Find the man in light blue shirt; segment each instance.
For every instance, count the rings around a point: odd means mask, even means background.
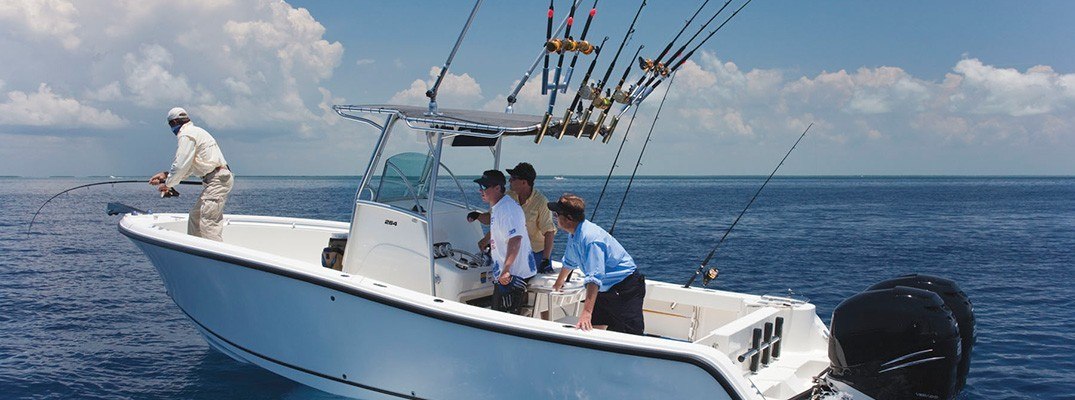
[[[571,194],[565,194],[556,202],[549,202],[548,207],[553,213],[559,227],[569,235],[563,259],[563,268],[554,286],[554,290],[559,290],[573,269],[582,269],[586,291],[586,303],[575,327],[586,330],[596,328],[640,335],[644,333],[644,322],[642,307],[645,295],[645,283],[632,258],[614,237],[599,226],[585,219],[585,203],[583,199]]]

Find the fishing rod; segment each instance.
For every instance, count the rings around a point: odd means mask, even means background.
[[[566,26],[565,35],[563,40],[547,38],[546,45],[546,65],[548,62],[548,54],[556,50],[559,54],[556,69],[554,75],[554,81],[550,84],[547,79],[547,71],[542,90],[543,94],[551,87],[552,91],[549,95],[549,103],[540,129],[538,133],[535,137],[535,144],[539,144],[545,135],[552,119],[552,115],[555,105],[557,94],[560,90],[560,82],[561,74],[565,52],[574,50],[576,45],[571,38],[570,33],[573,23],[576,7],[573,3],[567,19]],[[552,20],[552,2],[550,2],[550,8],[547,34],[551,36]]]
[[[577,45],[579,51],[575,53],[568,67],[561,92],[565,94],[571,80],[576,63],[579,57],[579,52],[581,52],[587,55],[593,51],[593,46],[586,41],[587,35],[592,21],[597,11],[596,8],[598,0],[594,0],[593,4],[583,28],[583,30]]]
[[[477,0],[472,10],[462,31],[459,36],[434,85],[426,92],[426,96],[430,99],[429,106],[429,114],[434,115],[438,113],[438,107],[436,101],[436,97],[438,93],[439,87],[448,70],[453,59],[471,25],[472,22],[483,0]]]
[[[29,233],[36,218],[44,207],[46,205],[54,199],[61,195],[77,189],[101,185],[129,183],[146,183],[146,180],[120,180],[118,181],[107,181],[91,183],[77,186],[64,190],[52,196],[41,205],[34,214],[27,228],[27,233]],[[178,184],[191,185],[201,185],[202,181],[182,181]],[[162,193],[162,197],[174,197],[180,194],[173,188],[167,196]]]
[[[639,62],[643,72],[629,94],[625,94],[626,100],[619,101],[625,105],[613,118],[608,127],[598,127],[602,131],[607,140],[615,130],[621,117],[635,104],[640,102],[640,95],[646,86],[659,76],[668,76],[672,71],[666,66],[670,63],[661,63],[661,61],[674,44],[710,0],[706,0],[698,9],[669,43],[656,59],[646,60],[639,58]],[[732,0],[727,0],[724,4],[681,48],[677,53],[672,55],[670,61],[680,54],[686,47],[690,43],[729,5]],[[648,75],[651,80],[643,84]]]
[[[671,75],[669,87],[664,95],[657,111],[638,157],[637,161],[626,188],[609,230],[610,235],[614,230],[617,222],[626,200],[628,194],[632,186],[634,179],[641,164],[641,161],[651,139],[652,134],[671,88],[672,81],[675,77],[674,73]],[[632,123],[630,122],[624,135],[625,137],[629,134],[634,118],[632,115]],[[640,107],[636,107],[634,112],[636,115]]]
[[[715,13],[678,49],[672,55],[665,65],[671,65],[676,58],[682,55],[686,49],[699,35],[703,33],[708,26],[722,13],[731,2],[733,0],[727,0],[721,8]],[[645,84],[639,85],[637,89],[641,89],[653,83],[657,76],[662,74],[653,74]],[[668,74],[671,73],[670,69],[667,70]]]
[[[725,232],[722,237],[700,265],[699,267],[683,287],[688,289],[694,281],[705,269],[717,250],[727,237],[766,185],[772,178],[780,167],[813,125],[811,122],[780,162],[757,191],[745,207]],[[705,286],[719,275],[719,270],[711,267],[703,278],[703,285]]]
[[[614,102],[618,102],[626,104],[630,102],[629,97],[629,93],[634,90],[633,86],[630,90],[624,90],[623,86],[634,64],[628,61],[628,65],[617,84],[617,86],[612,90],[612,94],[609,98],[613,101],[608,102],[607,106],[602,111],[595,124],[595,133],[591,137],[592,140],[601,133],[601,128]],[[607,131],[607,133],[603,138],[602,142],[607,144],[611,137],[611,131]],[[641,45],[634,55],[628,60],[632,60],[638,56],[645,45]]]
[[[531,66],[526,71],[523,76],[506,98],[507,102],[506,113],[513,113],[513,105],[517,102],[517,97],[522,88],[527,82],[531,75],[546,55],[546,51],[544,45],[543,45],[538,55],[534,60]],[[549,37],[559,35],[566,25],[567,22],[566,17],[554,32]],[[576,5],[580,4],[583,0],[574,0],[573,4]]]
[[[614,57],[605,73],[603,78],[598,83],[590,89],[593,95],[593,98],[590,105],[580,119],[582,125],[576,137],[581,137],[591,114],[595,106],[601,104],[603,108],[611,105],[607,97],[601,97],[601,93],[604,89],[622,50],[633,34],[636,22],[646,4],[646,0],[642,1]],[[598,132],[595,130],[594,135]]]
[[[656,73],[662,70],[662,66],[661,62],[675,43],[704,8],[710,0],[705,0],[692,16],[689,18],[681,29],[659,54],[655,59],[650,59],[646,60],[642,58],[638,59],[641,68],[644,72],[635,85],[635,87],[640,87],[646,77],[646,72],[653,71]],[[729,4],[732,0],[728,0]]]
[[[708,34],[703,40],[688,53],[676,62],[674,66],[671,69],[673,72],[679,68],[707,41],[711,38],[723,27],[751,2],[753,0],[748,0],[741,6],[719,26]],[[652,86],[641,88],[637,102],[641,102],[643,100],[664,81],[664,77],[655,82]],[[656,77],[655,75],[651,80]]]
[[[609,183],[614,170],[618,166],[617,163],[626,141],[632,125],[637,115],[639,108],[636,108],[631,118],[631,122],[630,122],[613,161],[598,199],[591,214],[590,218],[591,222],[596,220],[596,212],[599,208],[604,195]]]
[[[547,87],[550,56],[549,51],[546,50],[544,57],[544,64],[542,76],[543,81],[541,91],[542,95],[547,95]],[[554,16],[554,0],[550,0],[549,8],[547,14],[547,28],[546,43],[550,42],[552,38],[552,28]],[[571,21],[567,21],[569,27]]]
[[[601,51],[609,37],[605,36],[600,45],[594,48],[595,55],[583,78],[580,86],[576,93],[572,102],[567,109],[563,118],[561,131],[555,136],[559,141],[565,134],[571,121],[572,114],[577,106],[581,107],[581,103],[584,93],[593,93],[586,90],[589,79],[595,67]],[[579,136],[584,125],[580,129]]]

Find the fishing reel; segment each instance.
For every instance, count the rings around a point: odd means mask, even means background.
[[[584,40],[578,41],[570,37],[565,38],[554,38],[546,42],[545,48],[548,53],[555,53],[560,54],[564,53],[577,52],[588,55],[595,51],[595,46]]]
[[[623,104],[629,104],[632,100],[631,93],[635,92],[634,91],[635,87],[633,84],[629,89],[625,90],[616,91],[612,96],[612,100],[618,103]]]
[[[719,275],[719,269],[714,267],[710,267],[703,276],[702,282],[704,287],[707,287],[710,282],[717,279]]]
[[[607,88],[604,96],[597,95],[592,101],[593,106],[598,109],[605,110],[611,107],[612,103],[613,105],[611,90]]]
[[[599,97],[599,88],[594,84],[592,84],[588,86],[587,85],[586,89],[580,91],[579,94],[580,98],[587,100],[592,100]]]
[[[646,72],[667,77],[670,73],[670,69],[667,64],[663,63],[656,62],[652,59],[645,59],[639,56],[638,62],[641,69]]]

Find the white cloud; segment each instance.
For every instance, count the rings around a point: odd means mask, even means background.
[[[71,50],[78,48],[82,40],[75,32],[81,27],[76,20],[79,15],[79,10],[70,1],[60,0],[7,0],[0,3],[0,20],[9,23],[11,28],[35,38],[43,36],[56,40],[66,49]]]
[[[77,100],[55,94],[48,85],[41,83],[36,93],[26,93],[19,91],[12,91],[7,94],[7,101],[0,104],[0,125],[11,125],[34,126],[62,128],[91,128],[106,129],[122,127],[128,125],[127,121],[117,116],[109,110],[102,110],[82,104]]]
[[[371,65],[375,63],[375,60],[371,59],[359,59],[356,61],[356,65],[361,66]]]
[[[101,87],[87,92],[84,97],[91,100],[106,102],[114,101],[122,99],[123,94],[118,81],[114,81]]]
[[[51,10],[39,21],[47,21],[54,30],[36,34],[61,39],[71,35],[80,41],[74,50],[18,57],[21,69],[49,71],[49,85],[82,95],[82,101],[108,102],[113,113],[128,120],[152,119],[155,124],[163,110],[175,106],[186,106],[199,121],[211,129],[231,128],[249,131],[270,127],[279,134],[324,131],[325,124],[319,104],[323,97],[319,89],[323,80],[330,78],[342,59],[343,44],[324,40],[325,29],[307,10],[274,0],[250,0],[232,1],[202,0],[178,2],[159,0],[84,0],[77,3],[77,10],[60,1],[0,3],[0,23],[16,20],[35,10]],[[24,33],[31,31],[20,22],[15,37],[4,37],[24,49],[32,47],[34,38]],[[18,86],[36,85],[37,81],[24,82]]]
[[[1067,110],[1075,101],[1075,74],[1060,74],[1047,66],[1035,66],[1023,72],[1010,68],[1000,68],[983,64],[979,59],[963,59],[953,69],[956,75],[949,75],[950,84],[956,85],[961,89],[950,97],[954,109],[975,114],[999,114],[1013,116],[1025,116],[1047,114],[1059,110]]]
[[[475,108],[482,99],[481,88],[475,79],[466,73],[459,75],[449,72],[444,77],[438,90],[437,101],[439,106],[447,108]],[[429,80],[414,80],[410,87],[395,94],[389,101],[390,103],[420,106],[428,104],[429,100],[425,92],[431,88],[440,73],[441,67],[431,67]]]

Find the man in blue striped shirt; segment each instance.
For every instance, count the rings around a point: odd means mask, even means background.
[[[549,202],[548,207],[553,213],[559,227],[569,235],[563,259],[563,266],[553,290],[560,290],[573,269],[582,269],[586,291],[586,302],[576,327],[585,330],[597,328],[639,335],[644,334],[644,322],[642,307],[646,290],[644,278],[638,271],[634,261],[617,240],[601,227],[585,219],[585,203],[583,199],[572,194],[565,194],[556,202]]]

